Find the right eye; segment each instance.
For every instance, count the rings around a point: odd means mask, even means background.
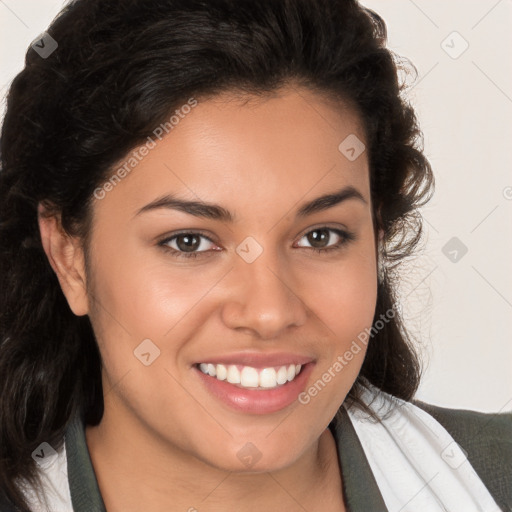
[[[202,253],[210,251],[207,250],[197,250],[209,244],[202,243],[201,238],[213,244],[215,243],[208,237],[200,232],[184,231],[165,238],[158,243],[164,250],[170,252],[173,257],[196,258]],[[174,247],[171,246],[172,243]]]

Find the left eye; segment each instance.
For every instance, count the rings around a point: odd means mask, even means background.
[[[195,258],[204,253],[209,252],[207,247],[205,248],[201,238],[216,246],[210,238],[203,234],[196,232],[182,232],[167,238],[158,243],[163,249],[170,252],[173,257]],[[329,251],[338,250],[353,240],[355,240],[355,234],[343,230],[325,227],[312,229],[300,238],[306,238],[311,247],[302,247],[320,253],[325,253]],[[337,243],[325,246],[325,243],[331,240],[332,232],[340,239]]]
[[[319,227],[321,228],[316,228],[304,234],[302,238],[306,238],[309,243],[314,245],[309,248],[321,253],[324,252],[341,249],[344,245],[355,239],[355,235],[346,231],[338,229],[325,227]],[[333,245],[329,246],[325,246],[324,243],[332,238],[330,233],[334,233],[339,239],[339,241]]]

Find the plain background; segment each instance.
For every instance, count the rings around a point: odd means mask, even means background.
[[[432,200],[422,210],[426,227],[423,247],[404,269],[401,287],[402,305],[408,326],[421,349],[427,367],[417,398],[437,405],[486,411],[512,411],[512,338],[511,334],[512,288],[511,256],[512,252],[512,70],[510,55],[512,44],[512,0],[367,0],[361,2],[383,16],[388,28],[389,47],[399,55],[410,59],[419,72],[414,83],[410,77],[409,101],[415,106],[424,136],[425,152],[433,167],[436,179],[436,191]],[[26,49],[48,25],[64,4],[63,0],[0,0],[0,77],[1,117],[4,111],[4,99],[11,81],[23,66]]]

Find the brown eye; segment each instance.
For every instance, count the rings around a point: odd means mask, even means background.
[[[172,255],[178,257],[197,257],[203,255],[201,254],[210,252],[208,249],[208,243],[215,244],[208,237],[200,233],[192,232],[182,232],[162,240],[158,245],[171,252]],[[203,244],[203,240],[208,241]]]
[[[310,231],[301,238],[306,238],[311,247],[304,247],[317,251],[315,252],[324,253],[333,250],[338,250],[350,242],[356,239],[355,234],[338,229],[326,227],[320,227]],[[333,239],[332,233],[336,234],[335,235],[334,239],[338,238],[339,239],[336,243],[329,245],[329,241]]]
[[[316,229],[310,232],[306,236],[309,243],[315,248],[321,248],[325,247],[326,242],[330,241],[330,236],[329,229],[321,228],[323,229]]]
[[[179,250],[186,252],[192,252],[197,249],[200,245],[200,237],[194,234],[190,235],[191,234],[183,234],[176,237],[176,244]]]

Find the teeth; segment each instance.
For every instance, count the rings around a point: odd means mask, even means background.
[[[229,383],[236,384],[240,384],[241,382],[240,376],[240,372],[236,366],[234,365],[230,365],[227,370],[227,380]]]
[[[277,374],[275,368],[266,368],[261,371],[259,377],[259,383],[261,387],[267,388],[271,388],[276,386],[277,382]]]
[[[295,365],[289,365],[289,366],[287,370],[287,380],[290,381],[294,379],[295,375]]]
[[[199,368],[205,374],[214,377],[221,381],[226,380],[230,383],[235,384],[245,388],[253,388],[268,389],[277,387],[293,380],[301,371],[302,365],[297,365],[291,364],[286,366],[264,368],[259,370],[255,368],[247,366],[242,366],[240,371],[238,365],[229,365],[205,363],[200,363]]]
[[[280,367],[277,373],[277,382],[280,386],[281,385],[287,382],[287,369],[285,366],[281,366],[283,367]]]
[[[214,376],[216,376],[216,367],[212,364],[208,364],[207,368],[208,370],[209,375]]]
[[[222,381],[227,379],[227,370],[226,366],[220,364],[216,366],[216,377],[217,379]]]
[[[255,368],[249,367],[244,367],[241,372],[240,383],[243,387],[258,387],[259,383],[259,377],[258,372]]]

